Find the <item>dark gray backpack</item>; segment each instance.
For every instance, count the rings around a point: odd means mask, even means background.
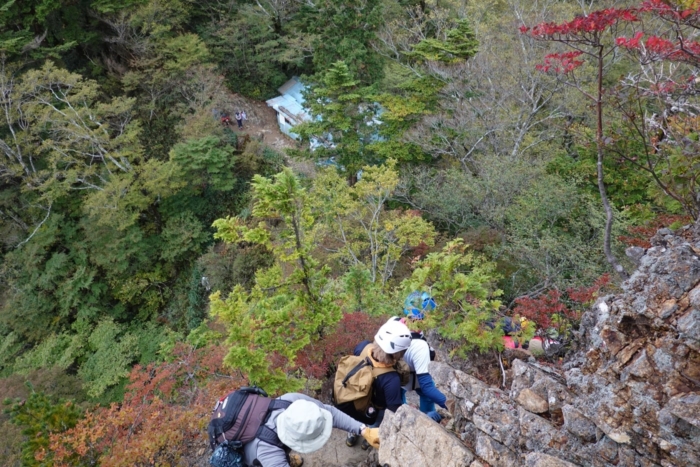
[[[273,410],[287,408],[292,402],[275,399],[270,399],[264,390],[255,386],[250,387],[244,387],[230,393],[218,401],[214,408],[208,428],[210,447],[215,451],[209,462],[216,466],[237,465],[232,461],[234,457],[242,458],[242,446],[256,438],[284,449],[284,445],[279,439],[275,431],[264,425]]]

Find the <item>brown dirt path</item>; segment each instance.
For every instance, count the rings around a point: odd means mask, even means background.
[[[287,156],[285,149],[299,147],[299,143],[280,131],[275,111],[264,102],[249,98],[234,93],[227,94],[218,108],[228,113],[233,121],[232,127],[236,133],[248,134],[251,138],[262,142],[283,154],[287,165],[293,169],[296,173],[306,177],[315,177],[316,167],[313,161],[292,159]],[[248,120],[244,122],[243,129],[239,130],[233,117],[236,111],[246,111]]]
[[[228,113],[232,120],[232,128],[238,133],[248,134],[251,139],[256,139],[277,150],[283,152],[284,149],[295,147],[297,143],[291,138],[281,132],[277,123],[276,112],[263,101],[259,101],[242,96],[238,94],[231,94],[222,106],[222,110]],[[242,130],[238,130],[234,117],[236,111],[245,111],[248,119],[244,122]]]

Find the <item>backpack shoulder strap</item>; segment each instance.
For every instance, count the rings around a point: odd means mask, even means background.
[[[281,441],[275,431],[271,429],[264,425],[261,425],[256,436],[260,440],[275,446],[284,450],[285,446]]]
[[[363,357],[368,357],[370,354],[371,350],[373,347],[372,343],[368,343],[363,349],[360,354],[359,356],[365,358]]]
[[[395,368],[391,366],[387,367],[373,367],[372,372],[375,379],[380,375],[392,372],[396,372]]]
[[[271,400],[265,417],[256,434],[256,438],[266,442],[277,447],[284,449],[285,445],[281,441],[275,431],[264,425],[267,422],[272,411],[280,409],[287,409],[293,402],[279,399]]]
[[[347,374],[343,379],[341,384],[345,387],[347,383],[348,380],[364,367],[371,364],[368,357],[366,357],[349,372]]]
[[[285,409],[289,407],[292,403],[292,402],[284,400],[278,399],[273,399],[270,403],[269,407],[268,408],[268,413],[274,410],[281,409]]]
[[[280,409],[285,409],[289,407],[292,403],[292,402],[279,399],[272,399],[269,404],[267,410],[266,414],[261,425],[261,428],[269,419],[272,411]]]
[[[412,339],[419,339],[427,341],[422,331],[411,331],[411,335]]]

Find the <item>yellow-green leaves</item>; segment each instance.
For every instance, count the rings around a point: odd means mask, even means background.
[[[101,190],[116,175],[128,173],[143,151],[138,140],[139,128],[131,113],[133,99],[115,98],[108,102],[100,101],[100,92],[96,83],[47,62],[42,68],[30,71],[18,78],[11,76],[11,70],[3,69],[0,81],[5,89],[5,123],[9,130],[6,152],[9,157],[3,161],[13,173],[22,173],[26,179],[25,190],[39,191],[47,202],[54,200],[71,190]]]
[[[217,230],[215,237],[231,243],[252,243],[266,246],[273,254],[276,262],[270,268],[257,270],[254,287],[249,291],[237,285],[224,301],[218,293],[211,297],[211,311],[227,325],[229,332],[227,341],[231,346],[225,360],[230,367],[240,370],[253,382],[261,385],[271,392],[280,392],[299,389],[303,385],[304,375],[287,376],[294,370],[297,353],[310,342],[322,336],[326,328],[334,325],[340,317],[339,309],[332,296],[325,291],[329,272],[327,266],[321,266],[311,253],[316,246],[313,234],[315,219],[311,211],[307,192],[291,171],[285,170],[272,178],[256,176],[252,183],[254,204],[250,221],[245,223],[240,217],[215,220],[214,226]]]
[[[392,159],[385,166],[363,166],[361,179],[352,187],[333,169],[321,170],[307,187],[288,169],[271,178],[256,176],[252,183],[254,202],[251,219],[233,218],[219,219],[214,224],[217,238],[227,242],[263,245],[271,251],[277,262],[271,267],[257,272],[254,285],[249,292],[238,285],[225,301],[218,295],[212,296],[212,311],[229,326],[228,343],[232,346],[226,362],[234,368],[242,370],[251,380],[272,391],[295,389],[304,381],[302,376],[286,377],[293,368],[297,352],[319,338],[339,320],[339,306],[354,310],[360,308],[371,313],[385,313],[391,309],[389,281],[398,262],[413,248],[422,244],[433,246],[435,229],[417,213],[386,208],[400,180]],[[333,280],[331,272],[339,279]]]
[[[86,382],[87,394],[93,397],[98,397],[109,387],[118,383],[120,379],[128,376],[131,364],[138,352],[136,336],[131,333],[121,334],[121,327],[109,319],[105,319],[97,325],[87,341],[90,355],[80,369],[79,374]]]
[[[477,53],[479,43],[476,38],[476,34],[470,26],[468,20],[462,19],[456,22],[455,28],[446,30],[444,39],[434,38],[424,38],[420,42],[413,46],[413,50],[408,55],[419,60],[423,60],[431,62],[441,62],[452,64],[462,61],[466,61]]]
[[[334,257],[347,264],[368,269],[372,283],[386,284],[400,258],[412,248],[424,243],[428,246],[434,245],[435,230],[432,225],[421,218],[419,213],[387,209],[386,205],[395,191],[399,181],[397,172],[394,168],[396,162],[390,159],[386,165],[363,167],[361,179],[352,187],[347,185],[334,169],[324,170],[314,182],[312,198],[323,222],[321,227],[338,247],[332,249]]]
[[[151,159],[131,168],[129,172],[118,176],[110,177],[103,186],[90,192],[85,201],[84,210],[97,224],[123,231],[135,224],[145,210],[157,200],[171,196],[185,185],[181,169],[178,165],[172,162],[163,162]]]
[[[442,335],[461,343],[455,351],[461,353],[475,348],[483,352],[492,349],[501,349],[503,345],[501,338],[503,334],[496,314],[501,304],[497,298],[503,293],[494,287],[497,276],[495,264],[486,261],[474,255],[459,238],[448,243],[442,251],[430,254],[418,264],[411,277],[402,282],[405,294],[417,290],[429,292],[439,305],[435,311],[427,315],[428,325],[434,325]]]

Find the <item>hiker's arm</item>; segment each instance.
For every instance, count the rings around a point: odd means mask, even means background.
[[[355,434],[360,434],[360,431],[363,426],[362,424],[334,407],[329,405],[322,405],[326,410],[330,411],[333,417],[333,427],[348,432]]]
[[[420,390],[423,395],[441,407],[446,409],[446,396],[442,392],[437,389],[431,376],[429,373],[425,373],[421,374],[416,375],[420,386]]]
[[[362,424],[334,407],[330,405],[327,405],[315,399],[300,393],[287,393],[279,398],[291,402],[298,400],[306,400],[314,403],[321,408],[328,410],[332,414],[334,427],[342,430],[356,434],[359,434]]]
[[[414,366],[416,374],[416,378],[422,394],[429,399],[441,407],[445,408],[446,397],[436,388],[433,379],[429,373],[430,355],[430,348],[427,342],[421,340],[414,343],[417,347],[413,359]]]

